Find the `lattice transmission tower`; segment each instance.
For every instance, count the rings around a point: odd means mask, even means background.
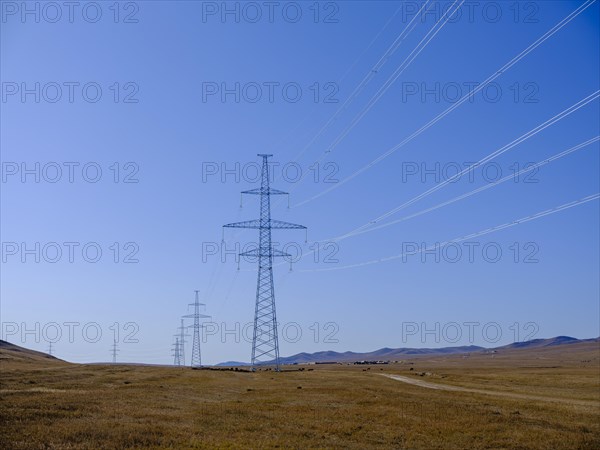
[[[119,351],[117,347],[117,342],[115,338],[111,347],[110,351],[112,355],[112,363],[116,363],[117,361],[117,354]]]
[[[200,333],[200,329],[202,326],[200,322],[200,318],[210,318],[210,316],[206,315],[200,313],[200,306],[207,306],[203,303],[200,303],[199,298],[199,291],[195,289],[195,302],[188,305],[190,306],[194,306],[194,313],[183,316],[185,318],[193,318],[194,322],[191,327],[193,330],[192,351],[191,362],[191,367],[201,367]]]
[[[188,341],[184,338],[191,336],[185,333],[187,328],[184,324],[184,320],[182,317],[181,322],[181,326],[177,328],[179,332],[176,336],[179,340],[179,357],[181,365],[185,366],[185,345]]]
[[[180,352],[179,338],[177,337],[176,336],[175,343],[173,348],[174,364],[175,366],[179,366],[181,365]]]
[[[52,341],[49,341],[48,354],[48,355],[53,356],[53,350]]]
[[[251,363],[252,370],[256,370],[256,365],[274,362],[276,370],[279,371],[279,350],[272,265],[274,257],[291,257],[291,255],[282,251],[273,249],[271,235],[271,229],[306,229],[306,226],[271,219],[270,200],[271,195],[287,195],[289,193],[270,188],[268,158],[273,155],[267,154],[258,154],[262,159],[261,182],[260,188],[242,191],[242,194],[259,195],[260,199],[260,218],[253,220],[234,223],[223,225],[228,228],[247,228],[259,230],[259,243],[258,248],[242,253],[238,256],[258,257],[258,275],[255,308]]]

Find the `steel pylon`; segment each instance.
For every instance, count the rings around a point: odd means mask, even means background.
[[[179,355],[180,365],[185,366],[185,345],[188,341],[184,338],[191,336],[185,333],[185,329],[189,328],[184,325],[184,320],[185,319],[181,318],[181,326],[177,328],[180,332],[174,336],[179,338]]]
[[[200,306],[205,306],[205,303],[200,303],[199,298],[199,291],[195,289],[195,302],[188,305],[190,306],[194,306],[194,312],[195,313],[183,316],[185,318],[193,318],[194,322],[192,327],[193,329],[192,352],[191,361],[191,367],[201,367],[200,333],[200,329],[202,326],[200,322],[200,318],[210,318],[210,316],[206,315],[200,313]]]
[[[173,352],[174,360],[174,364],[175,366],[179,366],[181,365],[180,352],[180,348],[179,339],[180,338],[176,337]]]
[[[272,248],[271,229],[306,229],[305,226],[271,219],[270,200],[271,195],[288,195],[288,193],[270,188],[268,158],[273,155],[267,154],[258,154],[262,159],[261,182],[260,188],[245,191],[241,194],[260,195],[260,218],[253,220],[223,225],[228,228],[247,228],[259,230],[259,243],[258,248],[240,254],[240,256],[258,257],[258,275],[255,306],[254,325],[251,362],[252,370],[256,370],[256,365],[274,362],[276,370],[280,370],[278,337],[272,263],[274,257],[292,257],[287,253]]]
[[[117,354],[119,351],[117,347],[117,343],[116,338],[113,340],[113,344],[111,347],[110,351],[112,355],[112,360],[113,364],[117,362]]]

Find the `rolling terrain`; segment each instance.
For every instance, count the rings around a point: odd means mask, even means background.
[[[0,345],[0,448],[15,449],[44,448],[290,448],[499,448],[571,448],[594,449],[600,447],[600,345],[597,340],[538,344],[529,347],[459,354],[407,356],[397,363],[382,365],[327,364],[312,366],[285,366],[282,374],[262,369],[254,373],[229,370],[192,370],[188,368],[133,365],[94,365],[72,364],[4,344]]]

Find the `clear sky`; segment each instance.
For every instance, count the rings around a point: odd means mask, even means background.
[[[77,362],[109,361],[115,322],[119,330],[119,361],[170,363],[173,335],[197,288],[211,318],[202,347],[203,363],[250,359],[251,344],[238,335],[253,318],[257,263],[242,261],[238,272],[233,255],[212,255],[221,242],[223,224],[258,217],[257,199],[248,197],[240,210],[239,191],[256,187],[257,153],[273,153],[275,188],[291,192],[290,203],[274,201],[272,217],[308,226],[308,244],[302,231],[274,231],[274,241],[304,253],[291,272],[285,261],[274,270],[282,355],[325,350],[368,351],[383,347],[495,346],[526,338],[565,335],[586,338],[599,336],[599,199],[419,255],[413,249],[426,248],[576,201],[599,192],[599,142],[592,142],[540,167],[444,207],[386,227],[334,242],[329,240],[364,225],[379,225],[433,207],[599,136],[600,111],[598,98],[466,175],[375,224],[370,222],[514,140],[599,90],[599,4],[595,2],[482,90],[378,163],[367,166],[458,101],[584,3],[579,1],[465,2],[461,13],[423,41],[452,2],[434,2],[430,13],[410,22],[422,2],[332,2],[228,3],[225,16],[221,2],[159,1],[79,3],[71,10],[62,4],[3,2],[0,39],[2,200],[1,316],[3,339],[44,351],[59,325],[62,335],[54,345],[56,356]],[[257,240],[256,230],[225,232],[227,250]],[[379,99],[378,93],[403,63],[405,68]],[[404,257],[367,265],[359,264],[404,253]],[[404,30],[402,42],[390,55],[385,53]]]

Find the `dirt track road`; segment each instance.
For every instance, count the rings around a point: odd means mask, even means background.
[[[525,394],[521,394],[510,392],[495,391],[489,390],[470,388],[433,383],[419,379],[399,375],[385,374],[380,375],[409,384],[429,389],[480,394],[497,396],[525,400],[530,400],[570,404],[600,408],[600,401],[593,401],[551,397],[543,397]]]

